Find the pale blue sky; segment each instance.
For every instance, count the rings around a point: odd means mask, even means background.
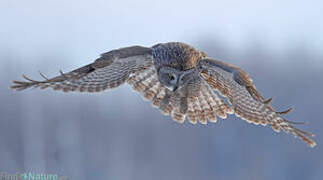
[[[284,51],[291,44],[306,44],[313,52],[323,49],[323,24],[321,20],[323,3],[319,1],[294,1],[290,0],[282,1],[277,0],[271,1],[258,1],[254,0],[236,1],[231,0],[223,1],[174,1],[170,0],[158,1],[145,0],[141,1],[126,0],[114,1],[95,0],[91,1],[67,0],[31,0],[27,1],[3,0],[0,3],[0,29],[1,48],[11,48],[22,53],[33,53],[37,51],[45,51],[72,46],[75,51],[69,53],[97,53],[108,49],[135,44],[140,44],[149,46],[157,42],[174,41],[185,41],[193,44],[199,37],[220,38],[224,43],[237,50],[243,50],[251,44],[254,39],[260,40],[265,47],[278,51]]]
[[[123,0],[110,1],[100,0],[85,1],[81,0],[0,0],[0,93],[0,172],[5,171],[12,173],[26,171],[58,173],[76,179],[187,179],[220,179],[319,180],[323,177],[322,148],[323,86],[322,82],[323,60],[323,22],[323,1],[274,0],[269,1],[243,0],[178,1],[168,0],[159,1],[147,0],[143,1]],[[266,98],[273,97],[273,106],[279,110],[285,110],[292,105],[296,109],[286,116],[288,120],[309,123],[299,128],[315,133],[318,146],[312,149],[290,135],[274,133],[269,127],[264,128],[251,125],[233,116],[229,116],[227,120],[205,126],[201,125],[179,124],[164,116],[148,102],[144,102],[138,93],[134,93],[128,85],[99,94],[62,93],[49,90],[29,90],[19,93],[9,90],[12,80],[21,80],[20,75],[25,74],[32,78],[39,79],[38,69],[50,77],[56,76],[61,68],[65,72],[90,63],[101,53],[117,48],[134,45],[151,46],[157,42],[180,41],[186,42],[206,52],[211,56],[242,67],[253,79],[258,89]]]

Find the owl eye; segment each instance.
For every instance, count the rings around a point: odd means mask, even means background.
[[[168,76],[170,80],[174,80],[175,78],[173,74],[169,73],[168,72]]]

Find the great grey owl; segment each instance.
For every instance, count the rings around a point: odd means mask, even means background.
[[[91,64],[85,66],[67,73],[60,72],[59,76],[50,79],[41,74],[44,79],[43,81],[36,81],[22,75],[28,81],[15,81],[11,87],[18,90],[23,90],[30,87],[39,87],[43,89],[50,87],[56,90],[61,90],[65,92],[73,91],[86,92],[98,92],[117,87],[127,82],[137,91],[141,93],[145,99],[151,101],[153,106],[159,108],[163,114],[169,115],[177,122],[184,123],[186,116],[191,124],[195,124],[198,122],[202,124],[207,124],[207,122],[216,122],[218,117],[224,119],[230,114],[234,114],[249,123],[265,125],[269,124],[275,132],[279,132],[281,129],[287,133],[291,133],[301,139],[311,147],[313,147],[317,144],[307,136],[314,136],[310,133],[302,131],[294,127],[295,122],[288,121],[281,116],[287,113],[292,109],[281,112],[275,111],[270,104],[272,98],[265,100],[261,94],[257,91],[254,84],[247,74],[238,67],[230,64],[213,59],[203,52],[197,50],[191,46],[180,42],[158,43],[150,48],[138,46],[134,46],[113,50],[103,54]],[[231,107],[223,100],[218,95],[226,98]]]

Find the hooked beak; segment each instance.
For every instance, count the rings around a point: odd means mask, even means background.
[[[176,86],[170,86],[172,87],[167,87],[170,91],[174,92],[179,88]]]

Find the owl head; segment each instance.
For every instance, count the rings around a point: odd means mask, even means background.
[[[164,43],[158,44],[152,47],[152,52],[154,64],[157,70],[159,81],[169,89],[175,91],[181,88],[187,84],[194,76],[195,69],[197,61],[202,58],[203,54],[199,51],[195,50],[193,47],[183,43],[175,42],[168,43]]]

